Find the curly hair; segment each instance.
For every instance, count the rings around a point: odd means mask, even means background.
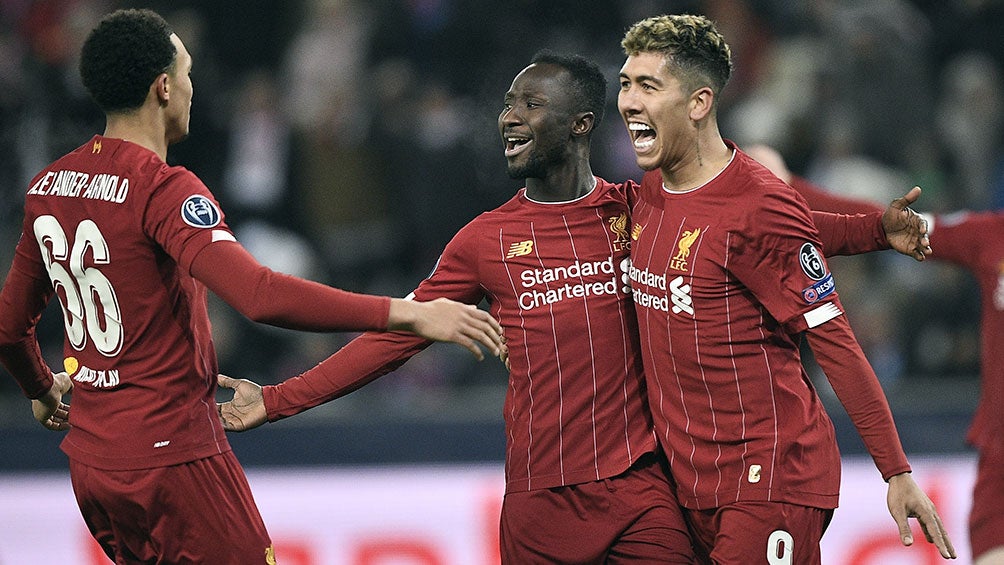
[[[170,70],[175,61],[177,51],[170,38],[173,32],[165,20],[155,12],[145,9],[117,10],[106,17],[89,34],[82,48],[79,70],[84,85],[97,105],[106,113],[112,113],[128,111],[142,106],[151,85],[157,76]]]
[[[606,103],[607,79],[597,64],[579,55],[567,55],[559,54],[549,50],[541,50],[535,54],[531,60],[531,64],[543,63],[559,66],[570,74],[573,87],[571,91],[573,103],[577,110],[590,112],[594,113],[594,129],[602,120]]]
[[[647,52],[663,53],[668,63],[680,71],[680,78],[684,87],[692,91],[702,86],[710,86],[717,95],[727,83],[732,71],[731,51],[723,36],[716,29],[712,21],[702,15],[661,15],[642,20],[629,27],[620,45],[628,57]]]

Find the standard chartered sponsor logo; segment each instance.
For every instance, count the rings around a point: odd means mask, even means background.
[[[522,284],[525,288],[531,288],[535,286],[567,279],[575,279],[593,276],[599,274],[614,275],[613,257],[609,257],[602,261],[584,262],[576,261],[568,265],[541,269],[528,269],[521,272],[520,277]]]
[[[677,314],[681,312],[685,312],[693,316],[694,312],[692,305],[692,298],[690,295],[691,286],[684,284],[684,280],[682,276],[677,276],[670,284],[670,290],[672,294],[673,312]]]
[[[646,269],[642,270],[635,268],[629,261],[627,271],[629,280],[639,285],[664,291],[666,290],[666,276],[653,273]],[[652,294],[638,288],[634,288],[632,292],[633,299],[636,304],[640,306],[661,311],[668,311],[668,299],[664,293]]]
[[[669,312],[671,303],[673,313],[677,314],[684,312],[693,316],[694,310],[692,305],[691,286],[684,283],[684,277],[678,276],[667,283],[667,275],[652,273],[647,269],[641,270],[629,265],[627,271],[629,280],[640,286],[649,287],[647,289],[663,291],[655,294],[634,287],[632,294],[635,303],[640,306],[665,312]]]
[[[578,261],[565,265],[540,269],[526,269],[520,273],[521,284],[527,291],[519,294],[518,299],[521,309],[528,310],[549,305],[568,299],[602,295],[616,295],[619,276],[615,270],[612,256],[602,261],[582,262]],[[601,280],[585,281],[586,278],[598,278]]]
[[[630,280],[636,283],[647,286],[657,288],[664,291],[666,290],[666,274],[658,275],[649,271],[648,269],[640,270],[631,265],[628,272]]]

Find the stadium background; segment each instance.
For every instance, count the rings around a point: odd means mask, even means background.
[[[259,260],[274,268],[352,290],[405,296],[430,269],[443,245],[470,218],[507,200],[520,185],[506,176],[495,121],[510,80],[540,47],[583,54],[601,63],[611,81],[608,112],[594,140],[594,172],[608,179],[639,178],[615,104],[620,38],[627,26],[645,16],[668,12],[700,12],[714,18],[732,46],[737,70],[722,96],[722,134],[742,144],[765,141],[781,150],[793,170],[833,190],[884,203],[916,184],[925,188],[919,211],[998,208],[1004,199],[1002,65],[1004,61],[1004,3],[997,0],[813,0],[602,1],[598,0],[230,0],[222,1],[2,0],[0,9],[0,260],[4,274],[19,234],[23,194],[33,173],[103,128],[103,119],[79,84],[75,57],[85,34],[104,13],[120,7],[151,7],[164,14],[195,57],[191,137],[169,151],[168,161],[191,168],[215,192],[239,238]],[[279,470],[433,468],[499,467],[505,445],[500,414],[506,375],[497,361],[478,363],[462,348],[437,344],[392,374],[347,397],[294,418],[230,438],[247,469],[271,476]],[[978,294],[973,280],[961,270],[931,262],[921,264],[887,253],[831,261],[850,320],[884,385],[910,456],[970,462],[963,436],[978,395]],[[215,299],[212,314],[222,372],[268,384],[313,366],[353,336],[301,334],[252,324]],[[0,483],[65,471],[57,436],[35,424],[12,378],[4,376],[0,389]],[[864,453],[859,439],[816,368],[811,368],[837,426],[842,450],[850,460]],[[56,305],[44,316],[39,333],[50,364],[60,366],[62,322]]]

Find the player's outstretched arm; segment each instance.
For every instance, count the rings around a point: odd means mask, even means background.
[[[218,378],[218,386],[233,390],[234,395],[231,400],[221,403],[217,403],[218,412],[225,430],[237,432],[246,431],[258,427],[267,421],[266,410],[261,386],[247,379],[236,379],[220,374]]]
[[[502,329],[496,320],[488,313],[470,304],[465,304],[444,298],[438,298],[427,302],[399,299],[392,300],[388,322],[388,329],[392,330],[409,331],[427,339],[435,341],[454,342],[467,348],[480,360],[484,360],[484,354],[478,345],[485,347],[494,356],[499,356],[503,349]]]
[[[943,558],[954,559],[958,556],[934,504],[913,479],[909,472],[892,476],[888,482],[887,504],[890,512],[897,524],[903,545],[908,546],[912,545],[913,539],[908,520],[911,516],[917,519],[923,530],[927,541],[936,544]]]
[[[910,205],[917,201],[921,194],[921,188],[915,186],[902,197],[893,200],[882,215],[882,223],[888,242],[893,249],[918,261],[922,261],[932,253],[928,236],[928,228],[927,223],[922,216],[911,209]]]
[[[66,372],[53,373],[53,384],[45,394],[38,398],[31,401],[33,414],[36,420],[49,430],[62,431],[70,429],[69,418],[69,406],[61,401],[63,396],[72,389],[73,383]]]
[[[192,262],[191,274],[222,299],[251,320],[276,326],[304,331],[398,330],[414,333],[427,340],[455,342],[467,348],[479,359],[485,358],[477,344],[483,346],[494,355],[498,354],[502,346],[500,327],[489,314],[472,306],[446,299],[440,299],[424,302],[353,293],[273,271],[261,265],[237,242],[218,242],[204,248]]]

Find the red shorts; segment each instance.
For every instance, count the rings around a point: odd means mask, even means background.
[[[582,484],[506,494],[502,505],[500,535],[502,563],[523,565],[560,563],[564,565],[584,564],[651,563],[694,563],[691,542],[663,458],[651,453],[643,456],[627,471],[616,477]]]
[[[683,510],[691,528],[699,563],[732,563],[778,565],[806,565],[819,564],[821,560],[819,543],[834,511],[778,502],[753,501],[742,501],[707,510]]]
[[[1004,502],[1004,446],[998,446],[994,448],[981,450],[979,455],[976,481],[973,490],[973,502],[969,518],[969,535],[973,559],[995,548],[1004,547],[1004,514],[1000,510]]]
[[[179,465],[142,470],[112,471],[93,468],[70,459],[70,476],[78,505],[89,530],[108,556],[118,564],[149,563],[244,565],[275,565],[275,558],[270,539],[253,499],[243,471],[232,451]]]

